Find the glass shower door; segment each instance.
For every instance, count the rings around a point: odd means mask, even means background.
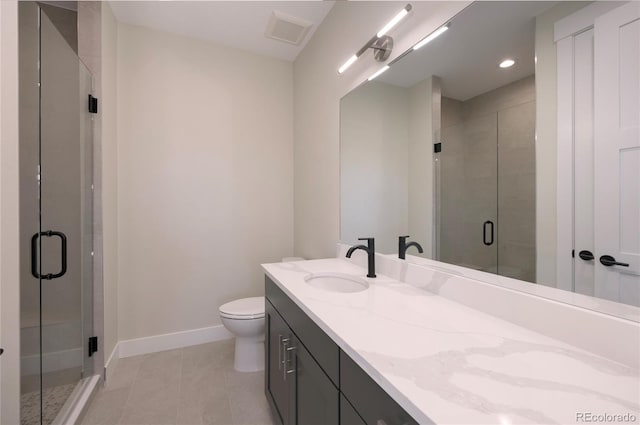
[[[45,11],[32,4],[23,6],[29,30],[21,29],[21,35],[33,33],[33,48],[24,44],[26,54],[37,53],[34,72],[29,61],[21,62],[21,76],[32,77],[37,83],[35,90],[30,82],[21,87],[21,126],[26,132],[21,138],[21,171],[25,175],[24,186],[21,190],[21,215],[27,218],[23,235],[28,232],[29,255],[22,261],[30,263],[22,279],[22,389],[21,424],[49,424],[62,419],[81,378],[94,374],[86,337],[92,333],[92,244],[93,224],[92,185],[93,163],[92,140],[93,124],[88,108],[88,96],[91,92],[92,78],[72,47],[67,43]]]
[[[485,271],[495,271],[498,262],[497,225],[498,203],[497,114],[490,114],[478,118],[468,119],[446,127],[441,130],[441,150],[438,160],[439,165],[438,188],[439,208],[438,217],[438,260],[448,263]]]
[[[445,262],[531,282],[535,282],[535,100],[502,108],[498,112],[476,117],[466,118],[454,101],[447,100],[445,109],[449,120],[458,120],[442,129],[442,149],[438,157],[438,201],[439,207],[438,230],[438,260]]]

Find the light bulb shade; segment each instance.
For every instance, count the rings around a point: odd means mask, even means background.
[[[449,29],[449,28],[448,24],[439,28],[435,31],[416,44],[413,48],[413,50],[417,50],[432,41],[439,36],[445,32]]]

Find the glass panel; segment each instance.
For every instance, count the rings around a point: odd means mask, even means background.
[[[440,261],[495,273],[497,261],[497,114],[493,113],[477,118],[464,118],[461,102],[452,99],[442,98],[442,150],[439,155],[439,194],[438,253]]]
[[[86,108],[90,85],[90,75],[79,62],[77,56],[43,10],[40,21],[40,158],[41,184],[40,188],[41,228],[41,289],[40,315],[41,319],[42,395],[42,422],[47,424],[52,422],[83,375],[85,348],[83,333],[83,283],[90,289],[92,272],[91,267],[91,177],[92,169],[91,156],[90,117],[88,123]],[[78,113],[79,102],[86,112]]]
[[[31,245],[32,236],[39,232],[39,215],[37,169],[39,162],[39,120],[38,61],[39,57],[38,24],[38,8],[35,2],[19,2],[19,92],[20,206],[20,301],[21,331],[21,419],[23,424],[39,424],[41,411],[40,381],[40,343],[39,280],[31,274],[32,260],[37,262],[37,258],[32,258]]]
[[[74,33],[76,22],[72,12],[46,5],[55,14],[50,16],[34,2],[19,2],[20,173],[21,295],[21,424],[49,424],[63,413],[62,408],[81,378],[93,374],[93,364],[87,353],[87,338],[93,333],[92,314],[92,297],[93,193],[92,186],[93,164],[93,120],[87,109],[87,99],[92,87],[92,77],[59,30],[68,35]],[[66,253],[66,269],[63,273],[63,252]]]
[[[84,64],[78,61],[77,65],[79,69],[79,96],[76,107],[80,121],[80,126],[79,130],[81,179],[80,183],[81,197],[80,201],[81,221],[81,237],[82,245],[79,260],[81,266],[82,286],[82,320],[83,334],[82,341],[87,342],[89,337],[94,336],[93,321],[93,133],[94,129],[93,114],[88,112],[88,94],[93,92],[92,87],[92,76]],[[83,355],[83,377],[93,376],[93,357],[89,357],[87,343],[81,344],[84,350]]]

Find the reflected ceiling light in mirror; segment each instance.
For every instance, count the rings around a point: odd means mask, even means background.
[[[439,36],[445,32],[449,29],[449,24],[448,24],[439,28],[435,31],[416,44],[413,48],[413,50],[417,50],[432,41]]]
[[[368,78],[368,81],[371,81],[376,78],[383,73],[389,69],[389,66],[385,66],[379,70],[372,75]]]
[[[343,65],[339,67],[338,72],[340,74],[344,73],[360,56],[370,48],[374,49],[375,52],[374,57],[376,61],[382,62],[388,59],[393,48],[393,39],[386,34],[408,15],[412,8],[411,4],[408,4],[374,36],[355,54],[350,57]]]
[[[508,58],[504,60],[499,64],[499,67],[504,69],[512,67],[515,63],[516,62],[514,59]]]
[[[401,20],[407,16],[412,7],[411,4],[408,4],[390,21],[377,33],[377,37],[379,38],[386,34],[389,31],[398,24]]]

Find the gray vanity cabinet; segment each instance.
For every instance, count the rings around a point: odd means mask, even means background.
[[[416,421],[409,415],[323,331],[276,284],[266,277],[265,282],[266,305],[265,310],[265,393],[275,417],[284,425],[417,425]]]
[[[282,424],[290,424],[290,405],[289,407],[290,390],[287,380],[286,371],[283,370],[284,364],[282,348],[286,338],[291,338],[291,333],[289,328],[286,323],[276,311],[269,301],[266,301],[265,310],[265,325],[266,329],[265,338],[265,390],[267,397],[271,403],[274,416],[278,416]]]
[[[295,423],[303,425],[326,425],[339,423],[339,391],[300,341],[296,338],[295,354],[291,360],[292,364],[290,370],[295,374],[293,383],[295,400]]]
[[[361,418],[357,412],[346,398],[341,393],[340,398],[340,425],[367,425],[365,421]]]
[[[377,425],[420,425],[401,407],[361,368],[347,355],[341,351],[340,356],[340,390],[348,402],[362,419],[363,423]],[[358,424],[357,420],[353,419],[348,425]]]
[[[339,423],[339,391],[336,384],[327,375],[325,369],[335,369],[336,381],[339,375],[339,349],[326,335],[320,331],[306,315],[267,278],[266,287],[265,319],[265,392],[275,417],[284,425],[330,425]],[[329,367],[326,361],[335,360],[335,367]],[[314,347],[314,357],[310,352],[309,347]]]

